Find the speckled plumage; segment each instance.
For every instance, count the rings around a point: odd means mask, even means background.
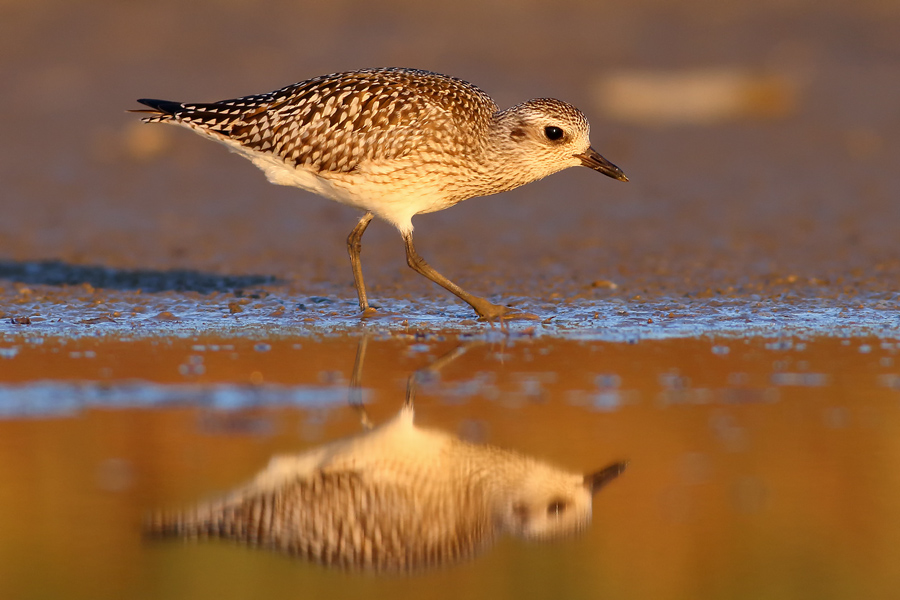
[[[153,109],[143,121],[177,123],[224,143],[263,170],[272,183],[299,187],[368,212],[348,241],[361,308],[368,309],[358,254],[359,241],[372,215],[393,224],[405,239],[409,265],[470,303],[484,317],[504,316],[506,310],[466,293],[434,271],[416,255],[412,243],[412,216],[444,209],[466,199],[506,191],[572,166],[583,165],[625,181],[623,173],[590,148],[588,121],[577,108],[556,99],[535,99],[501,111],[487,94],[463,80],[421,70],[386,68],[324,75],[268,93],[213,103],[196,104],[144,99],[139,101]],[[560,130],[560,138],[550,136],[551,127]]]
[[[184,511],[158,513],[149,519],[145,529],[150,536],[219,537],[290,554],[327,566],[393,572],[418,570],[452,563],[470,557],[490,546],[500,535],[509,534],[528,539],[544,540],[570,535],[585,529],[592,517],[591,495],[624,470],[624,463],[615,463],[593,475],[576,474],[510,451],[467,443],[440,431],[420,429],[413,424],[413,411],[409,405],[395,418],[379,428],[296,455],[276,458],[249,484],[221,499]]]
[[[223,138],[255,151],[272,153],[291,165],[310,169],[318,173],[351,173],[367,161],[397,160],[423,148],[429,141],[442,140],[442,150],[464,151],[458,142],[458,131],[469,131],[474,137],[487,126],[486,118],[498,109],[489,96],[464,81],[421,71],[381,69],[328,75],[295,84],[270,93],[207,104],[184,104],[172,108],[172,113],[146,118],[147,122],[177,121],[208,134]]]

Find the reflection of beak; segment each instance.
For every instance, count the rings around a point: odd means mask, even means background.
[[[582,161],[582,165],[602,173],[613,178],[623,181],[629,181],[622,170],[604,158],[597,152],[593,148],[589,148],[587,151],[581,154],[575,154],[574,156]]]
[[[621,474],[629,463],[626,461],[611,464],[596,472],[584,476],[584,485],[590,490],[592,494],[596,493],[606,485]]]

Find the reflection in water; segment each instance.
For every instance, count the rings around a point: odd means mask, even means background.
[[[326,565],[380,571],[408,571],[452,563],[486,549],[503,533],[534,541],[558,538],[584,530],[592,516],[592,495],[622,472],[626,463],[614,463],[597,472],[585,475],[567,471],[512,451],[469,443],[443,432],[418,428],[413,421],[413,401],[419,376],[437,370],[466,351],[463,346],[410,377],[406,402],[397,417],[373,429],[360,402],[354,402],[362,414],[365,433],[315,448],[298,455],[277,457],[250,483],[220,499],[185,511],[154,514],[145,527],[150,536],[218,537],[292,554]],[[352,390],[357,390],[367,342],[364,338],[358,350]]]

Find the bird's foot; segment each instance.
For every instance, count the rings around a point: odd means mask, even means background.
[[[541,320],[538,316],[530,313],[519,311],[507,306],[494,304],[479,298],[479,302],[471,304],[480,317],[489,322],[499,321],[501,325],[506,321],[518,319],[527,320]]]
[[[367,306],[361,309],[360,317],[365,318],[376,316],[379,314],[377,309],[372,306]]]

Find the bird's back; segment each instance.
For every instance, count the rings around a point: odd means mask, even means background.
[[[196,104],[144,99],[139,101],[152,108],[153,115],[145,118],[145,122],[176,122],[248,151],[270,154],[292,165],[322,174],[352,172],[367,162],[383,162],[402,158],[410,153],[440,146],[443,153],[452,152],[456,140],[479,135],[487,129],[497,106],[489,96],[478,88],[460,79],[420,70],[396,68],[384,68],[324,75],[268,93],[204,104]]]
[[[427,491],[368,480],[364,473],[342,472],[319,472],[308,478],[298,478],[273,490],[250,494],[201,505],[192,510],[155,514],[146,524],[146,532],[153,536],[175,536],[191,538],[223,538],[294,555],[326,566],[379,571],[407,571],[456,562],[472,555],[489,543],[492,537],[489,525],[480,513],[462,514],[453,522],[422,508],[430,503]]]

